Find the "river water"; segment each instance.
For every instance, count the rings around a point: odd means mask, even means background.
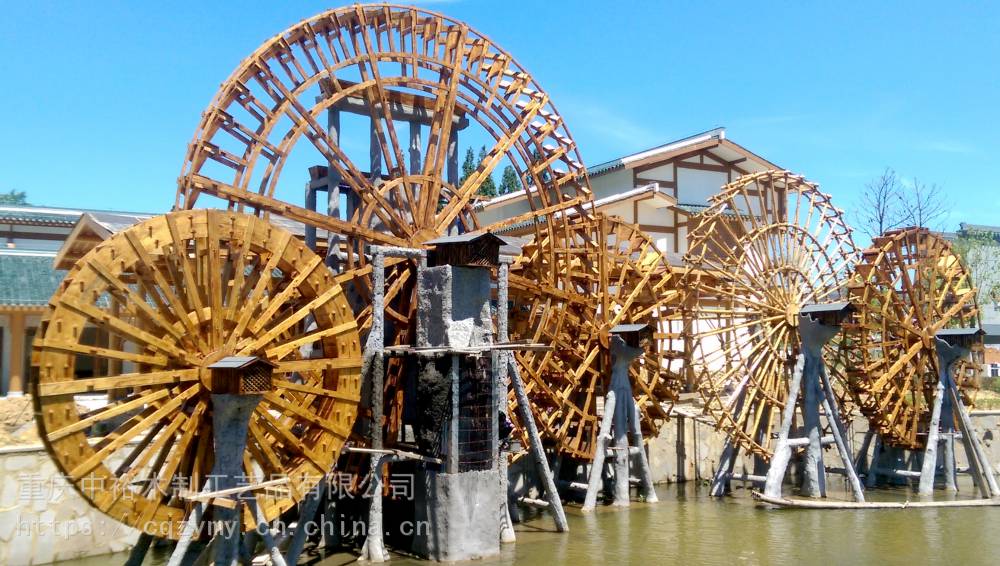
[[[567,507],[570,533],[555,533],[552,521],[546,516],[536,516],[517,526],[518,543],[504,546],[501,557],[468,563],[472,565],[579,566],[611,564],[772,565],[854,565],[858,564],[901,565],[946,564],[955,566],[1000,564],[1000,508],[951,508],[892,510],[824,510],[774,509],[756,505],[742,490],[722,500],[709,497],[707,488],[691,483],[658,487],[660,502],[653,504],[636,503],[628,510],[605,506],[590,514],[582,514],[576,506]],[[323,566],[337,566],[351,563],[355,558],[347,553],[325,557],[311,556],[299,563]],[[107,566],[124,562],[125,554],[60,563],[75,566]],[[903,500],[913,496],[902,490],[869,492],[868,500]],[[430,563],[394,555],[391,564],[411,566]],[[147,558],[147,564],[164,564],[166,556],[160,551]],[[971,486],[963,486],[963,497],[972,494]]]

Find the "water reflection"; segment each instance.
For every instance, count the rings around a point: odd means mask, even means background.
[[[735,566],[776,565],[833,565],[880,564],[914,566],[926,564],[969,565],[1000,564],[1000,533],[995,525],[1000,518],[1000,508],[877,510],[784,510],[758,507],[739,489],[736,496],[720,500],[709,498],[707,488],[698,488],[692,483],[658,488],[659,504],[635,504],[628,510],[604,506],[589,514],[582,514],[576,506],[567,509],[570,533],[558,534],[549,517],[529,512],[517,529],[518,543],[504,546],[500,557],[470,564],[489,566],[516,564],[534,566],[621,564],[657,565],[662,564],[695,564]],[[869,499],[890,500],[917,499],[902,490],[869,492]],[[74,566],[103,566],[123,562],[125,555],[70,562]],[[314,558],[305,563],[332,566],[353,562],[353,555],[340,554],[322,559]],[[430,564],[395,555],[392,564],[402,565]],[[972,497],[971,486],[963,487],[961,497]],[[167,557],[158,552],[154,563],[165,564]]]

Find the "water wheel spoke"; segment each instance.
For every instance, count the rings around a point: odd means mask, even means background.
[[[77,481],[91,472],[114,452],[151,425],[175,410],[198,391],[198,387],[189,387],[172,398],[160,408],[143,419],[136,425],[127,430],[89,457],[85,459],[75,467],[68,471],[67,476],[71,481]]]
[[[238,355],[245,355],[251,351],[261,349],[278,338],[280,334],[290,329],[301,321],[308,315],[343,293],[343,288],[336,286],[325,291],[320,295],[295,310],[290,314],[268,328],[266,332],[258,338],[240,349]]]
[[[773,422],[786,401],[792,361],[798,354],[798,311],[806,303],[827,301],[846,291],[848,261],[856,252],[841,214],[813,184],[791,173],[773,171],[746,175],[724,186],[721,192],[710,199],[709,208],[689,235],[689,247],[684,304],[689,305],[690,353],[700,364],[688,369],[689,380],[703,380],[699,389],[705,401],[706,411],[737,445],[765,459],[770,458]],[[834,365],[844,365],[836,359],[843,355],[838,348],[826,351]],[[727,393],[744,371],[732,394]]]

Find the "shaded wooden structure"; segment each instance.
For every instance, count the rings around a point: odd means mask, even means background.
[[[615,218],[596,215],[592,218],[573,218],[558,230],[565,245],[548,254],[549,242],[531,242],[511,267],[512,333],[515,337],[553,345],[553,352],[520,352],[516,355],[525,375],[528,392],[545,438],[560,452],[588,462],[593,457],[600,426],[598,413],[610,384],[610,362],[609,339],[612,329],[620,324],[639,323],[654,329],[651,344],[629,371],[645,437],[655,436],[681,386],[683,353],[680,344],[680,310],[673,272],[664,255],[638,227]],[[546,272],[566,273],[568,286],[556,287],[544,284]]]
[[[849,382],[857,405],[886,445],[915,449],[924,448],[940,369],[935,336],[943,330],[980,328],[975,288],[970,274],[948,241],[925,228],[904,228],[889,231],[873,239],[871,246],[862,252],[851,282],[851,301],[858,306],[857,316],[847,327],[852,343]],[[974,404],[980,373],[971,358],[957,369],[956,380],[966,404]],[[972,347],[972,356],[982,357],[982,343]]]
[[[973,405],[982,370],[983,340],[975,289],[969,272],[947,240],[923,227],[894,229],[876,237],[862,255],[851,284],[851,300],[859,309],[847,332],[851,347],[849,388],[870,426],[857,464],[867,473],[868,485],[876,485],[880,479],[903,481],[918,478],[920,494],[930,494],[940,476],[946,489],[957,490],[956,439],[961,439],[975,484],[986,498],[999,495],[993,471],[968,417],[968,406]],[[871,446],[871,460],[866,456]]]

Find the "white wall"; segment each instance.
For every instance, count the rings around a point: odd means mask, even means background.
[[[722,186],[728,182],[728,177],[725,173],[685,168],[678,168],[678,203],[687,204],[706,204],[709,197],[719,192]]]
[[[633,189],[633,174],[631,169],[622,169],[613,172],[597,176],[591,178],[591,186],[595,200],[599,199]]]
[[[642,172],[637,175],[643,179],[669,181],[674,181],[674,167],[673,163],[669,163]]]

